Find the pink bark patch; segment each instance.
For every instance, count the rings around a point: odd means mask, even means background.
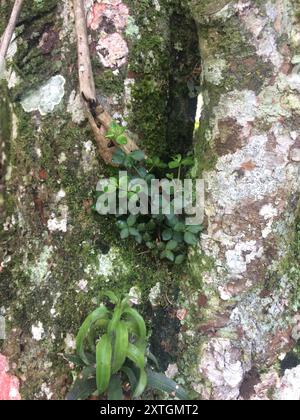
[[[104,66],[113,68],[120,67],[125,64],[128,54],[128,47],[126,42],[119,33],[115,33],[102,36],[99,41],[97,47],[96,46],[101,61]]]
[[[106,1],[96,2],[94,1],[88,12],[87,19],[87,27],[94,31],[97,31],[99,38],[97,41],[97,51],[102,64],[106,67],[117,69],[126,63],[128,54],[128,47],[127,43],[122,36],[122,34],[128,22],[129,14],[129,8],[119,0]]]
[[[21,400],[21,397],[19,393],[19,379],[14,376],[8,374],[9,368],[9,366],[8,361],[6,357],[0,354],[0,400]]]
[[[126,26],[128,20],[129,14],[128,7],[119,0],[111,0],[110,3],[103,3],[105,2],[96,3],[93,5],[88,14],[87,23],[88,27],[93,30],[97,30],[105,21],[118,31],[122,31]]]

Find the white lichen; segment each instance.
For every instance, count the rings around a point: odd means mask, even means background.
[[[44,337],[45,331],[44,332],[43,324],[40,322],[36,323],[38,324],[32,326],[31,330],[33,339],[37,341],[41,341]]]
[[[219,102],[218,106],[215,110],[216,122],[220,119],[225,117],[235,119],[238,124],[243,127],[246,127],[249,123],[254,121],[257,115],[258,101],[256,94],[252,91],[248,90],[238,91],[236,90],[222,95]],[[218,132],[218,128],[216,125],[215,130],[216,136]]]
[[[47,223],[47,228],[48,226],[49,231],[53,232],[58,231],[65,233],[67,232],[68,218],[68,216],[69,210],[67,205],[59,205],[58,208],[60,214],[61,215],[57,217],[55,213],[51,213],[51,215]]]
[[[67,110],[71,115],[72,117],[72,121],[77,124],[80,124],[85,121],[86,118],[80,94],[76,94],[76,90],[73,90],[70,95],[68,103]]]
[[[130,302],[134,305],[139,305],[141,303],[142,295],[141,291],[138,286],[133,286],[129,291]]]
[[[38,258],[35,262],[31,264],[27,267],[26,271],[30,278],[31,282],[38,285],[44,282],[46,282],[51,274],[50,268],[50,259],[53,253],[53,247],[51,246],[46,246],[48,245],[44,246]]]
[[[220,57],[213,58],[213,57],[204,61],[203,70],[206,81],[215,85],[220,85],[223,79],[223,72],[226,70],[227,66],[226,60],[225,60]]]
[[[226,251],[226,257],[227,265],[229,269],[229,273],[233,276],[243,273],[247,271],[247,265],[256,258],[260,258],[263,254],[263,247],[258,247],[256,241],[252,240],[254,241],[242,242],[237,243],[234,249]]]
[[[131,38],[135,38],[139,39],[140,35],[139,34],[139,28],[136,24],[134,18],[131,16],[129,16],[127,20],[127,24],[125,32],[126,35]]]
[[[124,274],[128,273],[128,267],[124,261],[120,252],[118,248],[112,247],[107,255],[103,255],[105,254],[100,254],[95,256],[95,263],[87,266],[84,271],[91,277],[103,276],[108,283],[110,278],[118,273],[124,273]]]
[[[275,394],[275,399],[283,401],[300,401],[300,365],[291,370],[286,370],[284,375],[282,379],[278,390]]]
[[[177,364],[169,364],[167,370],[166,369],[165,374],[167,378],[174,379],[175,377],[178,373],[179,372]]]
[[[155,286],[151,288],[149,295],[149,300],[152,306],[154,307],[159,305],[161,296],[161,285],[158,281]]]
[[[87,140],[89,141],[84,142],[82,150],[81,166],[85,174],[93,170],[97,164],[96,152],[96,148],[91,140]]]
[[[60,164],[64,163],[67,159],[67,157],[65,153],[63,152],[61,152],[58,158],[58,163]]]
[[[68,333],[67,334],[64,341],[65,347],[65,349],[66,353],[67,353],[76,349],[76,340],[74,336],[72,334]]]
[[[249,365],[242,362],[242,356],[240,350],[233,347],[230,339],[216,338],[211,340],[204,348],[201,354],[201,358],[199,366],[199,373],[204,375],[210,381],[214,388],[213,398],[216,399],[226,400],[237,399],[239,395],[240,386],[243,380],[244,375],[249,369]]]
[[[81,280],[77,283],[77,290],[76,290],[78,293],[81,292],[87,293],[88,291],[88,281],[83,279]]]
[[[53,395],[53,393],[50,388],[46,383],[43,383],[41,386],[41,395],[46,397],[47,400],[51,400],[51,399]]]
[[[257,9],[253,8],[250,8],[245,12],[241,14],[241,18],[246,28],[253,36],[252,41],[253,45],[256,47],[257,53],[260,56],[266,61],[271,61],[274,66],[279,69],[279,68],[283,62],[283,56],[279,53],[276,41],[277,34],[274,28],[274,22],[277,16],[278,11],[274,13],[274,9],[270,3],[268,9],[269,13],[264,17],[260,16]]]
[[[65,92],[64,86],[66,81],[62,75],[56,75],[50,79],[41,87],[35,91],[33,91],[26,96],[21,100],[21,104],[25,112],[39,111],[41,115],[45,115],[54,111],[55,106],[59,105],[64,96]]]

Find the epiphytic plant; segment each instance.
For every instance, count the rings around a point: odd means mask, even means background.
[[[92,395],[105,396],[112,400],[122,400],[125,393],[130,393],[132,398],[137,398],[141,396],[147,387],[166,392],[172,393],[179,398],[186,399],[188,394],[173,381],[167,378],[163,374],[153,371],[149,363],[152,359],[156,365],[158,363],[148,348],[148,340],[145,322],[143,318],[130,304],[130,296],[121,299],[110,291],[103,294],[109,299],[109,305],[102,304],[87,317],[81,326],[77,335],[76,342],[77,356],[67,356],[69,361],[73,363],[81,370],[66,399],[86,399]]]

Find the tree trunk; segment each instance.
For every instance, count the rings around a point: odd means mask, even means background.
[[[198,174],[202,174],[206,182],[206,228],[198,251],[191,257],[195,280],[202,283],[201,296],[193,296],[198,318],[193,330],[202,335],[197,370],[199,377],[193,385],[205,398],[224,399],[249,398],[259,387],[259,371],[278,363],[278,356],[290,350],[299,338],[299,315],[299,235],[298,212],[299,196],[300,118],[299,31],[299,2],[271,1],[242,1],[238,2],[218,1],[199,2],[190,0],[191,6],[198,28],[203,71],[202,89],[204,100],[204,108],[196,144],[196,154],[198,161]]]
[[[98,294],[108,289],[124,293],[133,288],[141,293],[141,309],[152,329],[151,350],[158,356],[162,369],[175,372],[176,378],[194,392],[196,399],[281,398],[284,381],[275,367],[283,353],[291,352],[299,337],[299,257],[300,237],[298,222],[300,139],[300,97],[299,52],[300,32],[298,0],[242,1],[213,0],[85,1],[93,69],[98,99],[108,112],[126,123],[142,149],[162,157],[190,151],[193,146],[193,134],[201,68],[201,91],[204,102],[200,124],[194,139],[196,162],[195,175],[206,180],[205,224],[199,248],[190,251],[188,266],[176,268],[156,260],[132,243],[121,243],[112,218],[96,217],[91,210],[96,184],[100,177],[110,175],[110,169],[98,157],[94,139],[83,112],[78,92],[76,45],[72,0],[29,1],[25,1],[0,87],[0,150],[1,154],[0,203],[1,230],[0,271],[0,316],[6,321],[6,340],[0,342],[1,353],[8,357],[13,372],[21,381],[21,396],[25,399],[64,398],[71,383],[70,367],[63,354],[73,352],[75,335],[83,319],[95,307]],[[12,1],[1,5],[1,34],[12,8]]]

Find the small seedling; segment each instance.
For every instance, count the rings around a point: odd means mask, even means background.
[[[176,215],[174,210],[176,203],[175,195],[173,190],[173,197],[171,197],[171,214],[165,216],[162,208],[166,205],[163,195],[160,196],[159,210],[159,214],[155,215],[123,215],[122,208],[117,209],[118,217],[117,225],[122,240],[132,237],[138,244],[143,245],[154,254],[159,257],[179,265],[183,263],[187,254],[187,250],[189,246],[196,246],[199,240],[199,235],[202,229],[202,225],[192,226],[185,225],[185,215]],[[173,180],[177,177],[178,181],[194,163],[194,157],[191,155],[183,156],[177,153],[167,165],[159,157],[155,156],[150,158],[146,158],[144,152],[137,150],[127,154],[118,147],[113,157],[113,163],[128,171],[127,183],[141,179],[150,187],[151,181],[157,177]],[[121,144],[126,140],[125,129],[114,122],[111,125],[106,136],[116,143]],[[136,186],[128,191],[123,191],[122,187],[115,177],[112,186],[113,192],[117,191],[120,197],[124,197],[124,193],[130,199],[140,192],[142,187]],[[151,194],[149,194],[148,201],[148,207],[151,208]],[[161,173],[166,169],[167,173]],[[97,206],[93,207],[97,210]]]

